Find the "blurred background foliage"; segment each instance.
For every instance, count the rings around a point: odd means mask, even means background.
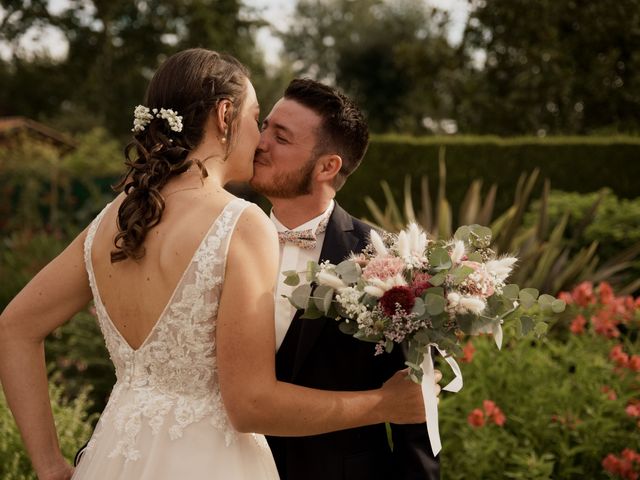
[[[337,197],[354,214],[394,231],[413,218],[435,236],[446,237],[460,224],[479,223],[492,226],[499,251],[516,251],[521,259],[515,280],[554,294],[585,281],[608,281],[621,296],[640,292],[640,119],[640,0],[537,0],[467,0],[465,23],[454,40],[452,12],[429,0],[290,0],[293,12],[286,24],[271,24],[253,0],[0,0],[0,303],[0,309],[113,198],[112,186],[122,173],[122,149],[130,135],[132,108],[142,101],[146,84],[161,61],[176,51],[197,46],[230,52],[250,67],[264,117],[292,77],[305,75],[337,85],[364,108],[374,135],[364,163]],[[589,323],[607,309],[601,304],[571,308],[545,339],[506,344],[506,353],[496,356],[491,343],[478,340],[476,360],[465,368],[465,390],[442,400],[443,478],[621,478],[603,465],[605,455],[620,455],[624,448],[639,450],[638,419],[626,411],[639,412],[638,300],[626,296],[628,318],[619,321],[620,337],[606,338],[589,326],[579,336],[573,322],[583,314]],[[49,337],[46,351],[52,379],[51,392],[65,455],[70,456],[85,442],[115,378],[90,305]],[[0,395],[0,478],[33,478],[12,419]],[[67,139],[65,149],[27,131],[3,131],[2,116],[30,118],[55,129]],[[24,40],[49,28],[57,31],[69,47],[61,57],[24,47]],[[495,401],[506,415],[506,423],[478,428],[466,417],[487,399]],[[265,27],[283,43],[276,62],[258,35]],[[628,366],[609,354],[617,343],[628,352]]]

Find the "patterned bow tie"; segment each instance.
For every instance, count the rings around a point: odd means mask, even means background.
[[[319,224],[315,231],[309,229],[297,231],[287,230],[278,233],[279,241],[281,245],[282,245],[288,242],[300,248],[310,250],[315,248],[317,244],[317,235],[325,232],[329,218],[327,215]]]

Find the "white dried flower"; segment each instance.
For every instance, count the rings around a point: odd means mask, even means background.
[[[182,120],[182,116],[178,115],[176,111],[169,109],[159,108],[161,109],[153,108],[151,111],[147,106],[139,105],[134,108],[134,121],[132,131],[136,133],[142,132],[154,117],[157,118],[164,119],[168,124],[170,129],[175,132],[181,132],[183,128]]]

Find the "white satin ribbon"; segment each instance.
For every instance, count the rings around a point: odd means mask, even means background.
[[[442,447],[439,433],[437,396],[435,390],[435,380],[433,360],[431,354],[431,346],[435,347],[445,360],[449,364],[455,375],[454,379],[441,390],[453,392],[457,392],[461,390],[463,385],[462,374],[459,366],[453,357],[446,357],[446,351],[442,350],[435,344],[430,344],[421,365],[423,376],[421,386],[425,407],[428,433],[431,446],[434,456],[440,452]]]

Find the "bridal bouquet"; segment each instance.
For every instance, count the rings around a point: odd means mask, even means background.
[[[446,241],[431,240],[415,223],[397,234],[371,232],[370,242],[363,251],[338,264],[309,262],[305,281],[301,283],[300,272],[292,271],[284,272],[286,285],[297,286],[288,299],[295,307],[304,311],[302,318],[312,319],[326,316],[337,319],[341,331],[363,341],[375,343],[375,354],[389,352],[399,344],[404,348],[411,379],[422,384],[428,421],[427,425],[435,455],[440,449],[437,421],[437,402],[434,387],[431,348],[436,348],[455,372],[455,378],[443,390],[458,391],[462,388],[462,375],[453,357],[462,353],[461,344],[466,336],[491,334],[500,349],[502,342],[504,321],[513,322],[520,336],[532,331],[542,335],[546,330],[546,321],[566,308],[564,302],[531,288],[521,288],[506,281],[517,259],[510,256],[497,257],[490,247],[492,234],[490,229],[479,225],[463,226],[456,231],[453,239]]]

